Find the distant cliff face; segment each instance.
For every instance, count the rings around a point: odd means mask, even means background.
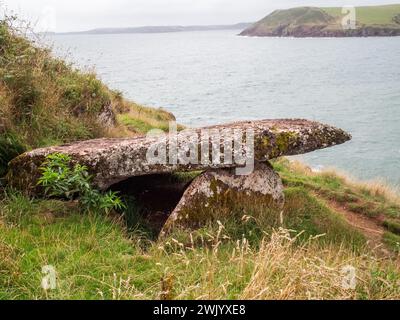
[[[400,5],[392,5],[390,6],[368,7],[356,8],[356,29],[346,29],[342,28],[342,21],[341,8],[326,8],[304,7],[275,11],[263,19],[243,31],[240,35],[245,36],[262,36],[285,37],[356,37],[379,36],[400,36]]]

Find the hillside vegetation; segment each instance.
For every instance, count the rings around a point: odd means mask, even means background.
[[[243,31],[240,35],[255,36],[282,36],[305,37],[335,37],[358,36],[393,36],[400,35],[400,4],[394,5],[375,6],[355,7],[356,19],[356,29],[350,30],[345,30],[342,25],[342,20],[348,14],[342,12],[342,8],[336,7],[327,8],[309,7],[301,7],[284,10],[277,10]]]
[[[205,220],[199,229],[175,229],[167,238],[159,239],[152,220],[144,217],[135,201],[126,201],[118,212],[83,209],[82,203],[73,198],[31,198],[4,185],[0,190],[0,299],[276,299],[400,299],[400,269],[399,265],[400,231],[400,200],[394,192],[379,184],[370,185],[356,183],[333,172],[314,173],[308,168],[281,158],[273,164],[284,180],[286,201],[283,210],[258,203],[233,203],[230,212],[215,212],[214,219]],[[33,45],[9,26],[5,21],[0,24],[0,83],[1,141],[0,148],[3,170],[8,159],[26,149],[73,140],[105,136],[130,135],[156,127],[166,129],[166,121],[174,117],[165,111],[143,107],[127,101],[118,93],[107,88],[91,73],[81,72],[51,56],[50,52]],[[53,266],[56,272],[56,289],[46,291],[41,287],[44,266]],[[348,268],[355,270],[356,287],[347,287],[345,282]],[[194,179],[194,174],[180,174],[170,178],[186,183]],[[104,106],[110,106],[112,122],[99,118]],[[80,170],[79,181],[87,182],[87,176]],[[68,171],[76,179],[75,171]]]
[[[53,57],[50,50],[42,47],[30,41],[20,32],[12,27],[13,17],[0,21],[0,177],[5,174],[8,162],[17,155],[29,149],[80,140],[108,136],[123,136],[146,132],[149,127],[167,129],[169,120],[174,120],[173,115],[161,109],[148,108],[125,100],[119,92],[111,90],[102,83],[93,72],[82,72],[61,60]]]

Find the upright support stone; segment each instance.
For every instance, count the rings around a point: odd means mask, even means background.
[[[234,169],[220,169],[210,170],[204,173],[195,179],[187,189],[174,211],[172,213],[164,226],[160,236],[166,235],[174,226],[195,227],[205,223],[208,220],[222,218],[223,216],[232,214],[232,210],[242,206],[245,211],[253,206],[280,207],[284,204],[283,184],[278,174],[273,169],[269,162],[256,164],[255,169],[250,175],[236,176]]]

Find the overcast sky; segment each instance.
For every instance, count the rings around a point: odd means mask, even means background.
[[[376,4],[394,3],[397,1],[373,0],[236,0],[69,0],[65,1],[55,0],[0,0],[0,5],[10,11],[37,25],[37,29],[57,32],[85,30],[103,27],[122,27],[152,25],[181,25],[228,24],[242,22],[252,22],[260,19],[275,9],[306,5],[315,6],[371,5]]]

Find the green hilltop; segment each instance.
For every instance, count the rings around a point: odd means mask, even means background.
[[[355,7],[356,17],[356,29],[352,30],[345,30],[342,26],[342,21],[346,14],[342,12],[342,7],[337,7],[321,8],[315,7],[301,7],[284,10],[277,10],[243,31],[240,35],[253,36],[282,36],[305,37],[335,37],[358,36],[393,36],[400,35],[400,4],[392,5]]]

